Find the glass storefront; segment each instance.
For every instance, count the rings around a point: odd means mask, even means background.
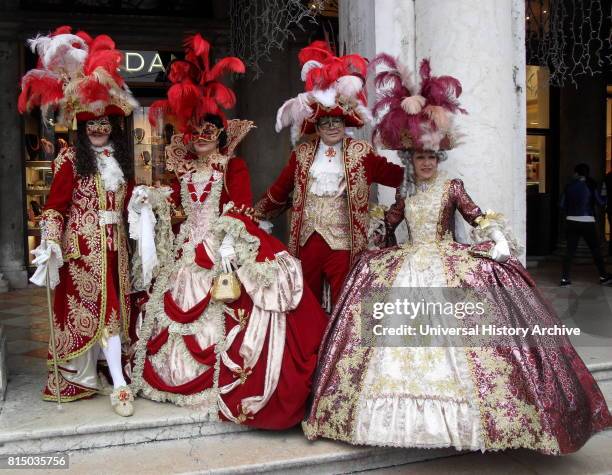
[[[547,149],[546,145],[550,134],[550,98],[549,73],[546,67],[528,65],[526,69],[527,75],[526,83],[527,89],[526,97],[527,101],[527,137],[526,166],[527,186],[529,192],[547,193]]]
[[[552,231],[554,219],[551,209],[554,205],[552,195],[554,188],[552,184],[553,164],[551,160],[550,95],[549,72],[546,67],[527,65],[526,70],[526,132],[527,136],[526,145],[526,187],[527,197],[526,201],[527,209],[526,217],[527,225],[527,254],[534,256],[548,255],[552,250]]]

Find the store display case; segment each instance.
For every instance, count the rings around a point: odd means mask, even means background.
[[[526,179],[528,188],[533,187],[539,193],[546,193],[546,136],[540,135],[527,135],[527,141],[526,164]]]
[[[27,223],[27,236],[28,264],[31,268],[33,256],[31,252],[40,242],[40,229],[39,224],[41,214],[49,193],[52,179],[52,161],[61,149],[69,146],[73,138],[67,129],[56,126],[45,126],[37,115],[27,116],[24,122],[24,166],[25,174],[25,219]]]
[[[137,185],[141,184],[159,186],[169,186],[175,178],[174,174],[165,170],[165,147],[170,144],[175,131],[175,126],[159,117],[156,126],[152,126],[148,120],[149,106],[142,106],[135,109],[132,117],[131,138],[133,146],[135,181]],[[181,223],[184,219],[184,214],[182,208],[174,209],[173,224]],[[142,102],[149,102],[145,98]]]

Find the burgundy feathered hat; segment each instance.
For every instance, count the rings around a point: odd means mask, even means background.
[[[412,75],[404,65],[389,55],[383,53],[376,56],[372,63],[373,68],[379,65],[386,67],[383,71],[377,74],[375,81],[377,92],[377,101],[372,111],[379,121],[374,129],[373,138],[387,148],[397,150],[427,150],[431,151],[450,150],[459,144],[460,134],[454,124],[454,116],[458,113],[468,113],[459,105],[458,98],[462,92],[461,84],[457,79],[450,76],[432,77],[429,59],[424,59],[421,63],[419,71],[420,79],[420,88],[412,82]]]
[[[325,116],[336,116],[343,117],[347,127],[360,127],[371,118],[367,105],[366,96],[363,89],[367,72],[367,60],[358,54],[352,54],[339,57],[335,55],[328,43],[324,41],[316,41],[301,50],[298,57],[302,67],[301,78],[305,83],[305,92],[285,102],[278,111],[276,125],[277,132],[288,126],[292,126],[292,137],[294,144],[302,135],[314,133],[318,119]]]
[[[203,118],[208,114],[220,116],[225,123],[225,117],[222,110],[232,108],[236,102],[236,97],[233,91],[221,82],[220,78],[226,73],[245,73],[244,63],[238,57],[228,57],[221,59],[211,66],[209,57],[211,44],[199,34],[187,37],[184,44],[185,48],[185,60],[174,60],[168,68],[168,77],[172,84],[167,92],[167,99],[155,101],[149,111],[149,120],[155,126],[160,113],[173,118],[179,130],[184,133],[190,133],[200,127]]]
[[[47,123],[51,122],[70,127],[74,119],[85,120],[105,115],[129,115],[138,104],[119,73],[119,69],[122,59],[122,53],[116,49],[114,41],[107,35],[100,35],[93,38],[83,30],[73,34],[71,26],[62,26],[47,36],[39,35],[27,41],[30,47],[38,56],[37,67],[27,72],[21,80],[21,91],[18,102],[19,113],[28,112],[39,106]]]

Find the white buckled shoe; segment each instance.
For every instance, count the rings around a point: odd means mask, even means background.
[[[114,411],[119,415],[123,417],[128,417],[133,415],[134,411],[133,403],[134,399],[133,394],[131,390],[128,386],[123,386],[114,390],[110,395],[110,399],[111,405]]]

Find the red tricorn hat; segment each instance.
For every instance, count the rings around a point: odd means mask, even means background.
[[[276,131],[280,132],[284,127],[291,125],[294,144],[303,135],[315,133],[318,119],[325,116],[342,117],[347,127],[361,127],[371,119],[364,90],[365,79],[367,71],[367,60],[359,55],[353,54],[340,57],[335,56],[328,43],[323,41],[316,41],[299,51],[299,59],[302,66],[301,77],[305,84],[305,92],[285,102],[277,114]]]
[[[39,35],[27,41],[31,48],[39,57],[37,67],[27,72],[21,80],[22,89],[18,102],[18,108],[21,113],[29,112],[36,107],[40,107],[45,121],[70,127],[74,119],[85,120],[105,115],[129,115],[138,104],[119,73],[119,69],[122,59],[122,52],[116,49],[114,41],[107,35],[100,35],[93,38],[83,30],[73,34],[70,26],[61,26],[48,36]]]

